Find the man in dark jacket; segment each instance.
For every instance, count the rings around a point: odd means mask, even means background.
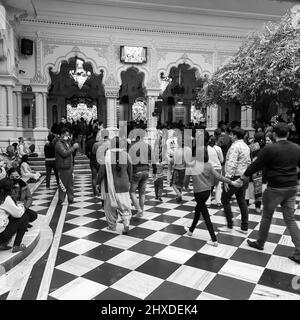
[[[297,167],[300,167],[300,146],[287,140],[289,131],[287,123],[278,123],[274,128],[276,143],[269,145],[262,149],[257,158],[247,169],[241,179],[241,180],[264,168],[266,169],[266,175],[268,183],[263,195],[263,205],[264,207],[257,241],[247,241],[249,246],[262,251],[265,243],[267,239],[274,211],[279,204],[281,205],[284,220],[293,242],[295,246],[295,251],[289,258],[300,265],[300,232],[294,215],[296,198],[298,187],[298,180]]]
[[[68,198],[69,203],[72,203],[74,201],[73,182],[73,152],[80,147],[76,142],[72,147],[70,141],[70,133],[68,129],[62,127],[60,138],[55,145],[55,151],[56,167],[58,171],[59,181],[59,204],[63,204],[66,194]]]
[[[55,135],[51,133],[48,136],[48,142],[45,144],[44,149],[45,158],[46,176],[46,188],[50,188],[50,181],[52,169],[53,169],[56,178],[57,184],[58,186],[59,182],[59,179],[56,167],[55,154],[55,141],[54,143]]]

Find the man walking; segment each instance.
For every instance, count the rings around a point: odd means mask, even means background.
[[[74,202],[73,179],[73,152],[80,147],[76,142],[72,147],[70,141],[70,133],[67,128],[62,128],[61,131],[60,139],[56,142],[55,147],[55,152],[56,166],[58,171],[59,179],[59,204],[63,204],[66,194],[68,198],[69,204]]]
[[[246,170],[248,166],[251,162],[250,155],[250,149],[243,140],[245,132],[241,128],[237,128],[232,130],[230,135],[233,142],[227,153],[226,157],[225,168],[225,176],[233,181],[239,179]],[[232,232],[233,226],[233,217],[230,202],[233,195],[235,194],[237,202],[241,212],[241,228],[236,230],[247,235],[248,229],[248,207],[245,198],[245,193],[248,186],[248,181],[244,183],[239,187],[224,185],[221,200],[226,218],[227,222],[227,226],[220,227],[218,230],[224,232]]]
[[[300,146],[292,142],[287,140],[289,131],[289,126],[285,123],[279,123],[274,127],[274,132],[276,143],[268,145],[258,154],[258,158],[250,165],[241,178],[243,180],[259,170],[266,169],[266,176],[268,183],[263,195],[263,212],[257,241],[253,241],[247,240],[249,246],[257,249],[262,250],[267,239],[273,214],[277,206],[281,204],[284,220],[295,246],[295,251],[289,258],[300,265],[300,232],[294,216],[296,196],[297,194],[297,166],[300,167]]]
[[[149,170],[150,168],[149,163],[151,162],[153,153],[151,146],[144,141],[144,131],[140,129],[137,130],[136,139],[135,143],[132,144],[129,150],[129,154],[132,160],[133,168],[133,173],[130,190],[130,194],[133,204],[137,211],[137,217],[142,217],[144,210],[145,194],[147,182],[149,177]],[[152,164],[154,172],[156,172],[157,168],[155,163]],[[139,194],[139,198],[137,200],[136,192],[137,190]]]

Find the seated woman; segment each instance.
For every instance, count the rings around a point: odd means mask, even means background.
[[[3,178],[5,179],[0,180],[0,250],[8,250],[12,248],[8,246],[8,244],[11,238],[16,234],[15,240],[14,240],[12,252],[16,252],[21,251],[26,249],[25,245],[21,243],[24,235],[27,230],[28,220],[29,219],[27,214],[24,214],[25,210],[24,206],[20,204],[17,206],[11,196],[13,186],[13,182],[7,178]]]
[[[41,176],[42,175],[38,172],[33,171],[30,166],[28,163],[28,155],[23,155],[21,159],[21,164],[20,168],[22,179],[29,182],[36,182]]]
[[[34,222],[37,218],[37,214],[34,210],[29,209],[32,204],[32,195],[30,190],[26,182],[25,182],[21,179],[21,175],[19,169],[15,168],[11,168],[7,173],[7,177],[12,180],[13,184],[13,187],[11,196],[15,202],[15,203],[19,203],[23,204],[25,209],[25,215],[26,213],[29,217],[29,222]],[[27,227],[31,227],[30,223]]]
[[[6,177],[5,161],[3,157],[1,155],[0,157],[0,180]]]

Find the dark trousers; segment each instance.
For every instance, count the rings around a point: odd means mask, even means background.
[[[295,206],[297,191],[297,186],[293,187],[279,188],[272,188],[268,186],[263,194],[263,212],[258,235],[257,243],[263,247],[267,239],[274,211],[279,204],[281,205],[284,221],[291,236],[292,241],[295,246],[295,251],[293,255],[296,259],[300,259],[300,232],[294,214],[295,210]]]
[[[92,186],[94,195],[96,195],[98,193],[96,188],[97,184],[97,178],[99,167],[99,166],[94,164],[90,164],[90,166],[92,177]]]
[[[24,214],[28,215],[28,218],[29,222],[32,222],[36,220],[38,216],[36,212],[28,208],[26,209]]]
[[[217,241],[217,239],[214,230],[206,204],[206,202],[210,195],[210,190],[205,191],[197,193],[194,193],[195,199],[197,203],[196,207],[195,208],[195,213],[193,221],[191,226],[189,230],[191,232],[193,232],[200,218],[200,213],[202,213],[203,218],[210,235],[212,241]]]
[[[238,188],[234,187],[230,184],[227,192],[224,187],[223,185],[222,197],[221,195],[221,200],[226,218],[228,228],[232,228],[233,226],[233,218],[230,201],[231,201],[233,195],[235,194],[237,202],[241,212],[241,229],[247,231],[248,229],[248,207],[245,198],[245,193],[249,183],[248,182],[244,183],[242,187]],[[234,177],[233,180],[235,180],[239,177]]]
[[[50,160],[52,161],[47,161],[45,162],[46,170],[46,187],[49,188],[50,186],[50,181],[52,170],[53,168],[54,174],[58,185],[59,181],[58,172],[57,172],[55,160]]]
[[[73,180],[73,168],[69,168],[71,169],[62,169],[58,170],[59,180],[59,202],[60,204],[64,202],[66,194],[68,198],[69,203],[70,201],[71,203],[74,199]]]
[[[162,177],[157,178],[154,182],[155,192],[156,199],[157,198],[158,198],[162,197],[163,189],[163,182],[164,178]]]
[[[19,246],[21,243],[24,235],[27,230],[27,226],[29,221],[29,215],[28,215],[24,213],[22,217],[20,218],[14,218],[10,216],[9,223],[6,227],[4,231],[0,233],[0,242],[1,244],[6,243],[12,238],[15,233],[16,235],[13,246]]]

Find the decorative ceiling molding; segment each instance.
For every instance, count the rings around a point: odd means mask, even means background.
[[[161,29],[141,27],[132,27],[117,25],[103,25],[87,23],[77,22],[63,21],[40,19],[26,18],[22,20],[22,24],[34,24],[60,26],[74,27],[92,29],[96,29],[105,31],[110,30],[116,31],[133,32],[145,34],[146,33],[161,35],[184,36],[191,36],[211,38],[217,38],[243,40],[247,35],[233,34],[234,33],[229,34],[213,32],[203,32],[172,30]]]

